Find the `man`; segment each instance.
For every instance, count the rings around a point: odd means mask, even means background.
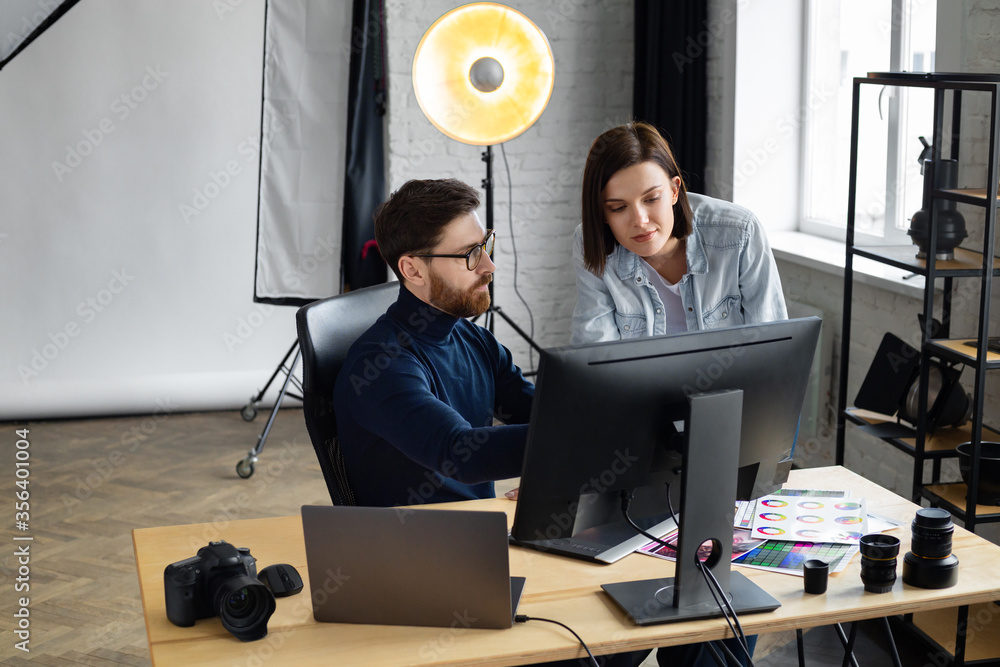
[[[480,202],[477,192],[463,182],[448,180],[411,180],[391,195],[375,214],[375,235],[381,255],[400,280],[399,299],[353,344],[334,387],[334,403],[349,481],[360,506],[394,506],[494,497],[494,480],[520,476],[534,386],[526,381],[507,350],[488,331],[465,319],[485,313],[490,304],[489,287],[495,267],[490,257],[494,242],[494,231],[485,229],[475,212]],[[597,657],[600,667],[630,667],[641,662],[645,652]],[[545,667],[574,667],[593,664],[588,660],[564,660]],[[494,416],[506,423],[494,427]]]
[[[376,214],[375,234],[380,253],[401,282],[398,300],[352,347],[334,388],[334,402],[349,481],[360,506],[395,506],[494,497],[494,480],[515,477],[520,474],[534,389],[513,363],[511,353],[483,328],[466,319],[484,313],[490,305],[489,285],[496,267],[489,256],[495,239],[492,230],[485,230],[476,213],[480,197],[470,186],[455,180],[409,180],[382,205]],[[494,427],[494,416],[508,424]]]

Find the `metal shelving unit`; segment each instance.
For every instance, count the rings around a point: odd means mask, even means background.
[[[894,73],[890,71],[853,79],[852,136],[848,202],[842,341],[836,452],[837,465],[844,464],[846,425],[872,426],[897,419],[849,407],[848,382],[854,273],[853,261],[860,256],[925,277],[917,421],[914,437],[885,436],[882,440],[913,458],[912,499],[946,509],[973,531],[978,523],[1000,522],[1000,507],[976,504],[979,486],[981,446],[983,440],[1000,440],[1000,432],[983,424],[986,372],[1000,368],[1000,355],[987,350],[993,277],[1000,276],[1000,259],[993,257],[999,196],[991,191],[1000,179],[1000,107],[1000,75],[984,74]],[[954,259],[929,261],[916,258],[916,246],[855,246],[855,211],[857,203],[859,104],[862,85],[928,88],[934,91],[933,136],[933,161],[940,161],[945,131],[946,97],[951,97],[950,159],[958,160],[962,120],[962,92],[986,93],[990,97],[987,187],[978,189],[932,189],[933,200],[950,200],[981,208],[984,212],[983,249],[955,248]],[[974,373],[970,422],[963,427],[928,430],[928,372],[931,358],[963,364]],[[969,339],[950,338],[951,312],[956,280],[979,280],[978,318],[973,346],[964,345]],[[941,482],[941,460],[958,456],[954,446],[964,442],[972,442],[972,459],[969,484]],[[966,663],[965,626],[968,610],[961,607],[953,660],[958,666]],[[930,206],[928,259],[938,255],[936,206]],[[941,328],[934,332],[935,287],[941,287]],[[908,616],[905,622],[925,638],[931,636],[920,629],[924,624]],[[932,462],[932,480],[924,482],[925,461]],[[971,651],[970,658],[978,663],[983,657]]]

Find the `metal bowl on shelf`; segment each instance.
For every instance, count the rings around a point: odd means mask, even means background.
[[[977,496],[977,503],[984,505],[1000,505],[1000,442],[982,441],[979,462],[979,486]],[[957,446],[960,471],[964,481],[968,486],[970,473],[972,453],[971,441]]]

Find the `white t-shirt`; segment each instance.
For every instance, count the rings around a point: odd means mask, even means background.
[[[651,283],[656,290],[664,306],[665,324],[665,334],[671,334],[687,331],[686,317],[680,294],[680,287],[676,284],[671,284],[664,278],[650,265],[642,259],[643,266]]]

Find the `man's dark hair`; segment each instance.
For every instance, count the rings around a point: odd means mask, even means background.
[[[584,247],[584,263],[587,269],[599,277],[603,275],[607,258],[618,244],[606,222],[602,194],[609,180],[620,170],[645,162],[653,162],[662,168],[669,178],[681,177],[677,202],[673,205],[674,225],[671,237],[685,239],[691,232],[693,215],[688,201],[685,182],[669,144],[652,125],[642,122],[630,122],[607,131],[598,137],[592,145],[585,166],[582,193],[582,227]]]
[[[376,241],[381,255],[393,272],[402,280],[398,267],[398,259],[405,255],[430,252],[440,240],[444,227],[456,218],[476,210],[480,203],[479,193],[470,186],[455,179],[410,180],[392,194],[376,211],[374,225]]]

